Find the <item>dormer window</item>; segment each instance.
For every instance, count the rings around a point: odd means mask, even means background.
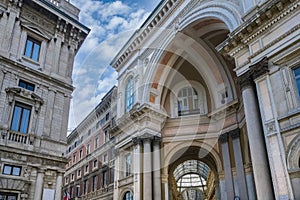
[[[24,56],[38,62],[39,60],[41,46],[41,42],[37,40],[33,39],[33,38],[28,36],[26,42],[24,54]]]
[[[18,86],[22,88],[24,88],[31,91],[34,91],[35,87],[35,85],[22,80],[19,80],[19,82]]]

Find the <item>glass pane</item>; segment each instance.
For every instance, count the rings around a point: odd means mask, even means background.
[[[16,196],[9,196],[8,195],[7,200],[17,200]]]
[[[22,81],[20,81],[19,84],[20,87],[25,88],[26,88],[26,84]]]
[[[40,45],[36,43],[34,43],[34,46],[32,55],[32,59],[36,61],[38,61],[39,57]]]
[[[13,118],[11,128],[11,130],[15,131],[19,131],[19,124],[21,116],[22,108],[18,106],[15,106],[14,109]]]
[[[0,194],[0,200],[5,200],[5,196]]]
[[[299,95],[300,97],[300,78],[298,78],[297,80],[296,78],[296,83]]]
[[[6,166],[8,165],[4,166],[3,174],[11,174],[12,167],[10,166]]]
[[[294,72],[296,77],[300,75],[300,67],[295,69],[294,68]]]
[[[26,41],[26,46],[24,54],[26,57],[31,58],[31,53],[33,46],[33,42],[29,40]]]
[[[21,120],[20,132],[23,133],[27,133],[29,122],[30,114],[30,110],[28,109],[23,109],[22,122]]]
[[[20,176],[21,168],[19,167],[13,167],[13,170],[12,175]]]
[[[32,85],[27,85],[26,89],[31,90],[29,91],[34,91],[34,86]]]

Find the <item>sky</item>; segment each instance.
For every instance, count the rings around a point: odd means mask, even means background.
[[[68,128],[69,132],[75,128],[99,103],[104,95],[115,85],[117,85],[117,74],[113,68],[109,65],[112,60],[133,33],[138,29],[151,13],[161,0],[119,0],[115,1],[111,0],[71,0],[71,3],[81,10],[79,17],[80,22],[91,29],[90,33],[79,50],[75,58],[73,73],[73,83],[75,90],[72,95],[71,105],[69,119],[69,124]]]

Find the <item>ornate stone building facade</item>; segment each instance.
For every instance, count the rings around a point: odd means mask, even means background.
[[[69,194],[71,199],[88,199],[92,200],[105,199],[112,199],[113,197],[114,174],[115,170],[114,162],[115,158],[114,145],[114,138],[110,137],[110,129],[114,124],[116,116],[116,111],[117,87],[113,87],[102,99],[102,100],[90,114],[72,131],[67,140],[68,144],[67,154],[69,161],[66,167],[66,172],[64,176],[64,191]]]
[[[65,155],[67,143],[66,138],[70,100],[73,89],[71,77],[73,68],[74,57],[90,30],[78,21],[79,10],[66,0],[1,0],[0,5],[0,134],[0,199],[21,200],[61,199],[63,175],[67,161]]]
[[[160,199],[220,199],[225,200],[240,199],[245,200],[300,199],[299,187],[300,183],[300,136],[299,132],[300,106],[299,95],[300,87],[299,34],[300,4],[299,0],[163,0],[144,23],[124,46],[111,63],[118,73],[118,97],[116,126],[112,127],[111,133],[115,140],[116,149],[114,199],[141,199],[145,200]]]

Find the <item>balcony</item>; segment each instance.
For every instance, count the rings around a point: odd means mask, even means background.
[[[16,148],[20,148],[24,149],[25,148],[29,148],[29,149],[33,148],[33,144],[35,139],[35,136],[31,134],[26,134],[9,130],[0,127],[0,145],[16,147]]]

